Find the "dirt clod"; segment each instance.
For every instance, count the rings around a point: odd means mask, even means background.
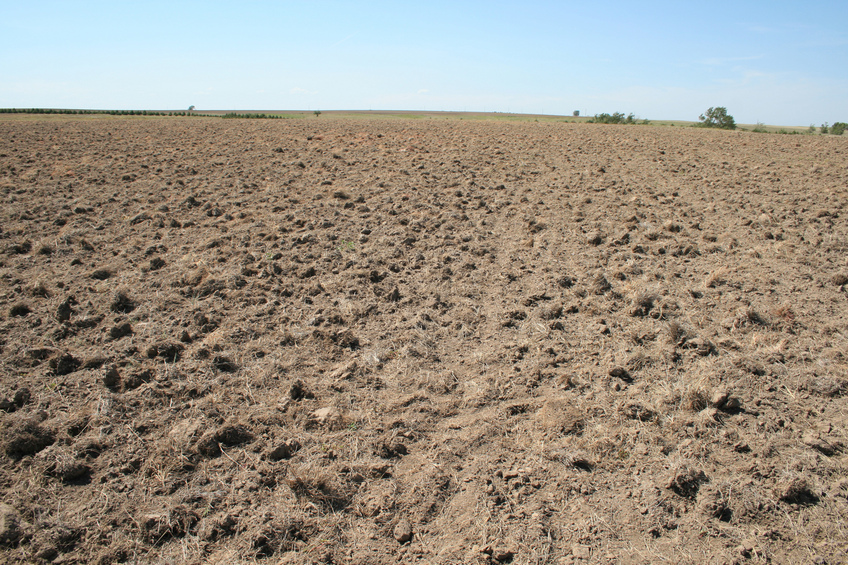
[[[50,361],[50,367],[54,370],[55,374],[60,376],[72,373],[78,369],[83,364],[79,360],[69,353],[61,353],[54,357]]]
[[[53,432],[43,426],[37,421],[31,417],[22,416],[15,419],[8,427],[3,430],[3,447],[6,454],[13,458],[19,459],[24,456],[35,454],[55,442],[55,436]]]
[[[60,322],[65,322],[69,320],[74,311],[73,307],[77,302],[73,296],[69,296],[63,301],[60,304],[57,308],[56,315],[56,319]]]
[[[406,519],[401,519],[395,526],[393,529],[393,536],[398,543],[403,544],[407,543],[412,540],[413,534],[412,524]]]
[[[818,503],[819,498],[813,491],[809,482],[805,477],[799,476],[789,476],[781,479],[775,487],[775,496],[782,502],[792,504],[809,505]]]
[[[109,332],[111,338],[116,339],[120,339],[132,335],[133,333],[132,324],[125,322],[118,325],[112,327]]]
[[[0,503],[0,545],[13,546],[17,544],[28,532],[29,526],[21,517],[15,508],[5,503]]]
[[[673,469],[669,480],[666,486],[680,496],[687,498],[693,498],[697,495],[701,485],[709,480],[703,470],[697,469],[687,464],[683,464]]]
[[[273,461],[277,461],[285,459],[290,459],[301,447],[300,443],[296,440],[290,439],[279,444],[268,452],[268,458]]]
[[[28,315],[32,311],[29,305],[24,303],[20,303],[12,306],[9,310],[9,316],[14,317],[23,317]]]
[[[126,314],[132,312],[136,307],[136,303],[129,295],[124,292],[117,292],[110,306],[110,308],[113,312]]]
[[[582,432],[585,422],[584,417],[582,413],[566,399],[552,399],[547,401],[537,413],[536,418],[537,422],[545,429],[564,434],[576,434]]]

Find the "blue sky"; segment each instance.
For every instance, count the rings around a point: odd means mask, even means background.
[[[42,107],[124,109],[183,109],[195,104],[198,109],[373,109],[487,111],[554,114],[632,112],[641,118],[694,120],[710,106],[725,106],[738,122],[788,125],[848,121],[848,1],[714,1],[710,2],[542,1],[278,1],[84,1],[0,0],[0,107]]]

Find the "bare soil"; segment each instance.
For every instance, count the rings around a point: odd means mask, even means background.
[[[486,121],[323,118],[294,120],[3,118],[0,133],[0,561],[7,563],[680,563],[845,563],[848,549],[848,146],[843,139],[652,127]]]

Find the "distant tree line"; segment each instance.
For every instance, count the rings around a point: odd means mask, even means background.
[[[264,119],[281,119],[290,116],[285,116],[270,114],[264,114],[247,113],[243,114],[229,113],[222,115],[197,113],[191,110],[187,111],[167,111],[131,110],[86,110],[30,108],[26,109],[10,108],[0,108],[0,114],[54,114],[77,115],[109,115],[132,116],[181,116],[204,117],[239,118]]]
[[[248,113],[239,114],[237,113],[227,113],[221,116],[224,119],[283,119],[289,116],[276,115],[274,114],[268,114],[260,113],[262,114]]]
[[[151,116],[185,116],[189,114],[183,111],[175,112],[154,111],[144,110],[84,110],[62,109],[52,109],[30,108],[26,109],[8,108],[0,108],[0,113],[48,114],[92,115],[102,114],[103,115],[128,115]],[[200,115],[198,114],[190,114],[193,115]]]
[[[632,112],[625,117],[625,113],[616,112],[612,114],[605,113],[595,114],[593,118],[588,119],[586,123],[617,124],[638,124],[646,125],[650,123],[647,119],[638,122]]]

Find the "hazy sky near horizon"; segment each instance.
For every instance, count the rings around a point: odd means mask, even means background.
[[[739,123],[805,125],[848,120],[848,1],[612,1],[354,1],[88,1],[0,0],[0,107],[38,107],[108,109],[196,109],[329,110],[380,109],[403,110],[489,111],[551,114],[632,112],[641,118],[694,120],[710,106],[725,106]]]

